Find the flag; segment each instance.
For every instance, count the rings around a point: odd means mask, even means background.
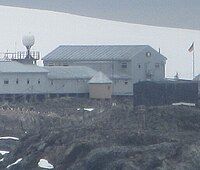
[[[194,51],[194,41],[188,50],[190,52]]]

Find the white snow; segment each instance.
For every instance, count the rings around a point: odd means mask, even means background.
[[[112,103],[112,106],[116,106],[117,104],[116,103]]]
[[[85,111],[89,111],[90,112],[94,110],[94,108],[84,108]]]
[[[5,137],[0,137],[0,140],[5,140],[10,139],[15,140],[19,140],[19,138],[7,136]]]
[[[11,164],[6,167],[7,169],[14,165],[18,164],[21,160],[22,162],[22,158],[19,159],[15,162]]]
[[[40,159],[39,163],[38,161],[38,166],[42,168],[48,169],[52,169],[55,167],[49,163],[46,159]]]
[[[0,158],[0,162],[3,162],[4,160],[4,158],[2,158],[1,160]]]
[[[94,108],[83,108],[84,111],[89,111],[90,112],[94,110]],[[77,108],[77,111],[80,111],[81,109],[82,108]]]
[[[9,153],[9,151],[0,151],[0,154],[4,155]]]
[[[189,106],[194,107],[195,105],[195,103],[190,103],[181,102],[177,103],[174,103],[171,105],[176,106],[181,106],[181,105],[185,106]]]

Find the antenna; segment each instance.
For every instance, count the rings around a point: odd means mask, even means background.
[[[161,50],[160,47],[158,52],[161,53]]]
[[[35,41],[35,37],[29,33],[28,35],[23,36],[22,40],[23,44],[26,48],[27,49],[27,53],[26,58],[31,59],[29,58],[33,58],[32,57],[30,53],[30,50],[33,45],[34,45]]]

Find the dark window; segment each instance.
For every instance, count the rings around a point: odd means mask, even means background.
[[[122,69],[123,68],[127,68],[127,63],[125,62],[121,64]]]
[[[108,90],[110,90],[110,86],[108,86]]]
[[[149,57],[151,56],[151,52],[146,52],[146,56]]]
[[[63,66],[68,66],[68,64],[67,63],[63,63]]]
[[[27,80],[27,84],[30,84],[30,80],[28,78]]]
[[[123,82],[125,83],[126,86],[128,83],[128,81]]]
[[[141,68],[141,66],[142,65],[138,64],[138,68]]]
[[[54,63],[49,63],[49,66],[54,66]]]
[[[38,81],[38,84],[40,84],[40,78]]]
[[[155,66],[155,68],[159,68],[160,67],[159,63],[156,63]]]
[[[19,80],[17,78],[16,80],[16,84],[19,84]]]
[[[9,80],[4,80],[4,84],[9,84]]]
[[[51,80],[51,85],[53,85],[53,80]]]

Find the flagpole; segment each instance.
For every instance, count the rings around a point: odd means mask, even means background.
[[[194,80],[195,72],[195,52],[194,41],[188,50],[191,54],[192,51],[192,59],[193,57],[192,62],[192,75]]]

